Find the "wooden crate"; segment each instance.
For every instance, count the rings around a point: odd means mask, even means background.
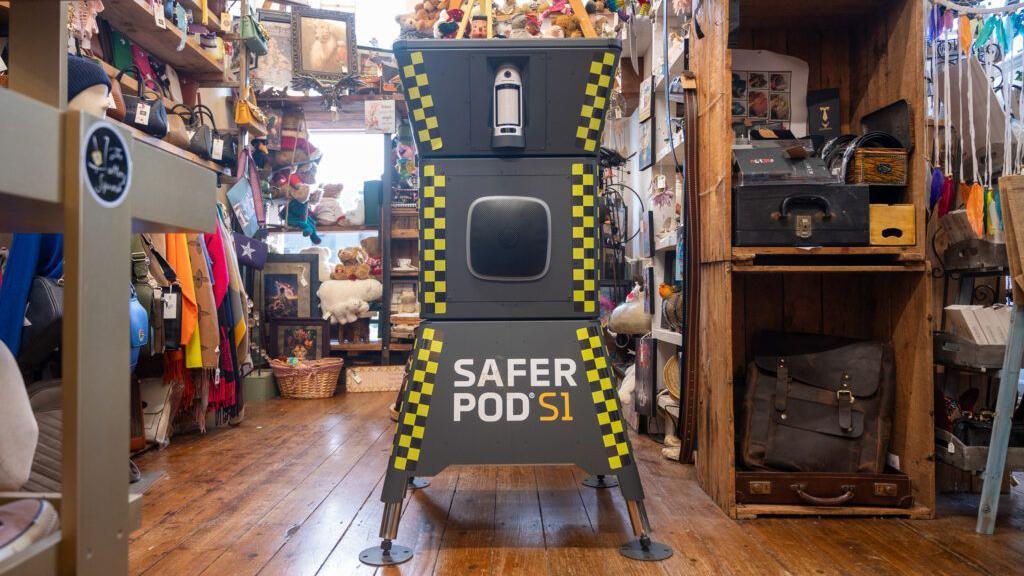
[[[888,205],[884,204],[870,204],[869,209],[869,228],[870,244],[875,245],[885,245],[892,246],[911,245],[915,242],[916,234],[916,210],[913,204]]]
[[[927,262],[924,230],[926,194],[924,107],[924,9],[917,0],[862,0],[858,2],[822,2],[818,0],[705,0],[697,16],[704,38],[692,33],[691,67],[698,80],[698,183],[700,230],[700,354],[697,474],[702,488],[733,518],[769,515],[854,515],[932,517],[934,513],[934,462],[930,268]],[[911,205],[917,225],[909,244],[814,248],[774,247],[737,247],[732,245],[732,48],[768,50],[801,58],[809,64],[808,89],[838,88],[843,133],[859,132],[861,117],[899,100],[907,100],[911,110],[911,142],[905,188],[891,187],[892,203]],[[736,504],[736,474],[734,379],[745,372],[755,334],[766,329],[820,332],[890,342],[896,353],[897,386],[891,451],[912,483],[915,506],[909,509],[849,508],[830,509],[806,506],[741,506]],[[730,3],[740,3],[739,27],[730,32]]]
[[[929,269],[911,268],[904,272],[853,270],[849,267],[792,267],[781,273],[766,267],[736,268],[724,263],[704,266],[705,289],[701,293],[702,314],[698,428],[701,432],[697,460],[698,479],[706,491],[732,517],[744,517],[808,513],[804,506],[737,505],[735,498],[736,440],[734,405],[734,382],[743,377],[754,354],[755,339],[763,331],[811,332],[886,342],[894,347],[897,379],[890,452],[911,481],[915,505],[909,509],[873,509],[872,514],[923,517],[932,517],[934,508],[934,452],[931,385],[932,355],[930,306],[931,290]],[[815,508],[815,515],[867,514],[863,508]]]
[[[894,260],[924,260],[927,252],[924,232],[926,191],[925,138],[924,44],[921,36],[925,21],[922,5],[915,0],[863,0],[858,2],[807,0],[705,0],[697,17],[705,37],[693,35],[691,66],[698,80],[699,142],[697,185],[700,193],[701,261],[706,263],[787,256],[802,257],[815,256],[858,257],[867,255]],[[914,241],[906,245],[878,245],[805,249],[792,247],[735,247],[732,243],[732,181],[731,48],[765,50],[795,56],[809,63],[808,90],[838,88],[843,133],[860,132],[861,117],[899,100],[906,100],[910,105],[912,143],[904,190],[893,186],[891,203],[914,204],[915,221],[923,224],[915,230]],[[730,34],[729,4],[739,2],[740,14],[739,27]]]

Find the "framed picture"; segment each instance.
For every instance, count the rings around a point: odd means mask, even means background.
[[[652,77],[648,76],[641,83],[640,87],[638,113],[638,119],[641,123],[651,118],[653,94],[652,93],[653,81]]]
[[[292,12],[291,21],[292,51],[292,73],[310,76],[327,81],[338,81],[344,76],[358,72],[358,58],[355,37],[354,13],[304,8],[297,8]]]
[[[640,123],[640,147],[638,155],[638,166],[639,170],[647,169],[653,165],[654,133],[653,119],[649,119],[648,121]]]
[[[319,287],[319,263],[317,254],[268,254],[266,263],[262,272],[262,302],[263,318],[272,321],[282,319],[315,318],[321,315],[318,298],[316,294]]]
[[[327,357],[329,353],[330,326],[329,321],[313,318],[275,320],[270,323],[270,336],[268,349],[272,358],[287,358],[294,357],[304,360],[317,360]]]
[[[268,33],[268,53],[260,58],[258,67],[253,70],[252,77],[259,80],[259,90],[270,88],[286,89],[290,87],[292,79],[292,44],[291,17],[290,13],[272,10],[259,10],[259,20]]]

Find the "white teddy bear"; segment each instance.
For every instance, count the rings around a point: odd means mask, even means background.
[[[327,280],[322,282],[317,292],[324,319],[328,319],[334,324],[347,324],[355,321],[369,310],[369,303],[382,297],[382,285],[378,280],[372,278],[361,280]]]

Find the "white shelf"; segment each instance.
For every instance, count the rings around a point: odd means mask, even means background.
[[[682,334],[680,333],[654,327],[652,330],[652,335],[656,340],[677,346],[682,346]]]
[[[674,231],[655,240],[655,252],[662,252],[675,249],[677,245],[677,232]]]
[[[677,158],[681,166],[684,164],[685,154],[685,143],[681,133],[673,139],[675,146],[675,154],[673,157],[673,149],[667,144],[659,150],[655,163],[661,166],[670,167],[674,170],[675,166],[675,161]]]

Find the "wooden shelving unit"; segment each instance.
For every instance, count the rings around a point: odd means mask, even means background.
[[[112,26],[128,36],[141,47],[158,59],[173,67],[180,73],[184,73],[198,78],[223,80],[223,64],[207,52],[192,38],[187,39],[184,49],[180,52],[176,50],[183,34],[172,25],[160,29],[155,23],[153,10],[145,0],[117,0],[119,1],[106,3],[101,16],[109,22]]]
[[[700,354],[697,474],[701,486],[726,513],[735,518],[775,515],[849,515],[931,517],[935,514],[935,455],[932,412],[931,275],[925,256],[925,164],[920,154],[926,149],[924,132],[923,7],[915,0],[874,0],[859,2],[820,2],[813,0],[717,0],[704,3],[696,18],[706,36],[698,38],[691,25],[691,67],[697,79],[700,116],[698,125],[701,238],[701,334],[706,334]],[[736,247],[732,245],[731,48],[761,49],[795,56],[809,62],[808,89],[839,88],[844,133],[859,126],[861,116],[901,99],[911,103],[915,149],[911,152],[909,182],[899,201],[917,206],[917,241],[912,245],[899,247],[797,248]],[[757,334],[766,330],[822,333],[891,343],[895,351],[897,383],[890,452],[900,471],[911,479],[914,507],[906,509],[787,506],[746,506],[736,503],[736,424],[734,383],[744,376]],[[730,35],[730,4],[739,1],[739,25]]]
[[[27,497],[51,500],[60,512],[60,530],[0,563],[0,574],[77,574],[83,576],[128,574],[128,535],[140,525],[142,496],[130,495],[123,460],[128,453],[129,387],[128,359],[123,353],[129,342],[128,296],[129,258],[110,258],[111,247],[127,247],[133,232],[210,231],[215,223],[215,170],[113,121],[109,123],[124,136],[132,165],[131,183],[121,203],[113,207],[100,204],[84,185],[81,149],[85,131],[102,120],[66,109],[66,76],[67,16],[63,2],[20,2],[0,10],[10,26],[10,89],[0,89],[0,122],[5,136],[0,142],[0,230],[64,233],[65,278],[62,357],[64,426],[61,494],[4,493],[0,501]],[[107,3],[108,11],[121,3]]]

